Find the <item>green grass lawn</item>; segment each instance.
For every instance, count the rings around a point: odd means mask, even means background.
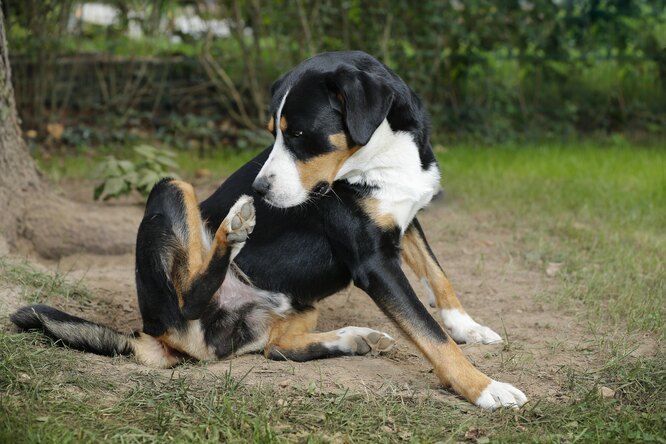
[[[514,228],[526,245],[526,260],[563,263],[565,280],[558,300],[563,304],[581,304],[599,320],[659,334],[666,339],[666,150],[655,147],[641,147],[622,143],[610,144],[588,142],[569,145],[557,144],[533,146],[507,145],[489,148],[457,147],[439,153],[444,185],[451,199],[469,211],[482,211],[490,214],[498,224]]]
[[[584,372],[569,371],[565,388],[568,401],[531,403],[519,411],[480,412],[470,405],[458,409],[436,400],[373,395],[330,394],[307,389],[283,400],[271,387],[252,387],[202,371],[210,384],[198,384],[175,375],[169,378],[153,374],[136,375],[123,384],[110,382],[101,374],[82,372],[73,355],[44,346],[40,336],[0,333],[0,442],[77,442],[81,441],[148,442],[290,441],[311,442],[666,442],[666,355],[647,358],[631,358],[623,348],[611,348],[607,365]],[[591,330],[599,333],[596,344],[602,347],[606,330],[646,334],[663,344],[666,329],[666,151],[650,146],[637,146],[616,141],[539,145],[506,145],[491,147],[458,146],[438,151],[447,199],[461,211],[481,214],[502,228],[514,231],[524,262],[540,267],[550,262],[563,264],[558,287],[546,304],[553,308],[571,311],[590,322]],[[62,276],[48,277],[24,265],[0,262],[0,280],[26,288],[26,299],[41,300],[44,288],[76,295],[88,295],[86,291],[62,282]],[[191,158],[185,162],[185,176],[204,165],[219,175],[245,160],[223,158],[201,164]],[[616,390],[614,399],[600,399],[596,390],[602,384]],[[476,430],[476,438],[464,434]]]

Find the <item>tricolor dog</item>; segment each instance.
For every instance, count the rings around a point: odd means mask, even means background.
[[[23,307],[11,319],[22,329],[39,328],[71,347],[102,354],[132,354],[141,362],[154,367],[170,367],[187,358],[210,360],[251,352],[263,352],[269,359],[301,361],[385,351],[395,343],[389,335],[367,328],[351,326],[328,332],[315,332],[318,302],[352,284],[363,290],[431,362],[440,381],[473,403],[487,409],[525,404],[526,396],[510,384],[495,381],[475,368],[462,353],[456,342],[500,342],[501,336],[474,321],[464,310],[426,240],[416,216],[437,191],[441,176],[429,139],[429,122],[421,100],[396,74],[374,58],[362,52],[323,53],[305,61],[273,84],[268,128],[275,137],[274,144],[235,173],[211,196],[199,205],[191,185],[175,180],[163,180],[152,190],[138,234],[136,253],[136,283],[144,330],[129,336],[44,306]],[[448,333],[435,321],[417,297],[401,268],[404,263],[416,273],[440,313]]]

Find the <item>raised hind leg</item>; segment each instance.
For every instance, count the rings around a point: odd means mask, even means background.
[[[241,196],[231,209],[212,237],[208,236],[199,211],[197,200],[191,185],[176,179],[160,182],[151,193],[139,232],[137,243],[137,288],[144,325],[144,332],[136,339],[138,359],[146,364],[159,367],[172,366],[186,355],[200,360],[215,359],[216,355],[213,348],[206,343],[200,319],[210,305],[213,297],[224,281],[231,260],[240,251],[255,224],[255,213],[251,197]]]

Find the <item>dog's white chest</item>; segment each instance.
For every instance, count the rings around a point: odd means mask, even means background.
[[[417,146],[409,132],[393,132],[386,119],[375,132],[369,142],[346,161],[335,179],[345,179],[350,183],[373,187],[372,197],[378,201],[380,215],[390,215],[403,232],[419,210],[429,203],[439,188],[440,172],[436,162],[423,170]]]

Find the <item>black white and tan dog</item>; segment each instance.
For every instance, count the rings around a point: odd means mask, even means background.
[[[20,329],[40,329],[70,347],[107,355],[132,354],[145,365],[169,368],[183,359],[213,360],[260,350],[270,359],[300,361],[385,351],[395,343],[389,335],[367,328],[350,326],[329,332],[314,332],[318,316],[317,303],[352,283],[364,291],[432,363],[439,380],[474,404],[487,409],[525,404],[526,396],[510,384],[495,381],[473,367],[455,342],[500,342],[501,336],[474,321],[464,310],[426,240],[416,215],[437,192],[441,176],[429,139],[429,122],[421,100],[393,71],[363,52],[324,53],[304,61],[273,84],[268,128],[275,137],[275,143],[231,176],[213,195],[199,204],[191,186],[178,180],[163,180],[152,189],[138,234],[136,253],[136,285],[144,324],[142,332],[130,336],[42,305],[21,308],[11,319]],[[405,262],[420,279],[450,333],[446,333],[423,306],[400,267]]]

